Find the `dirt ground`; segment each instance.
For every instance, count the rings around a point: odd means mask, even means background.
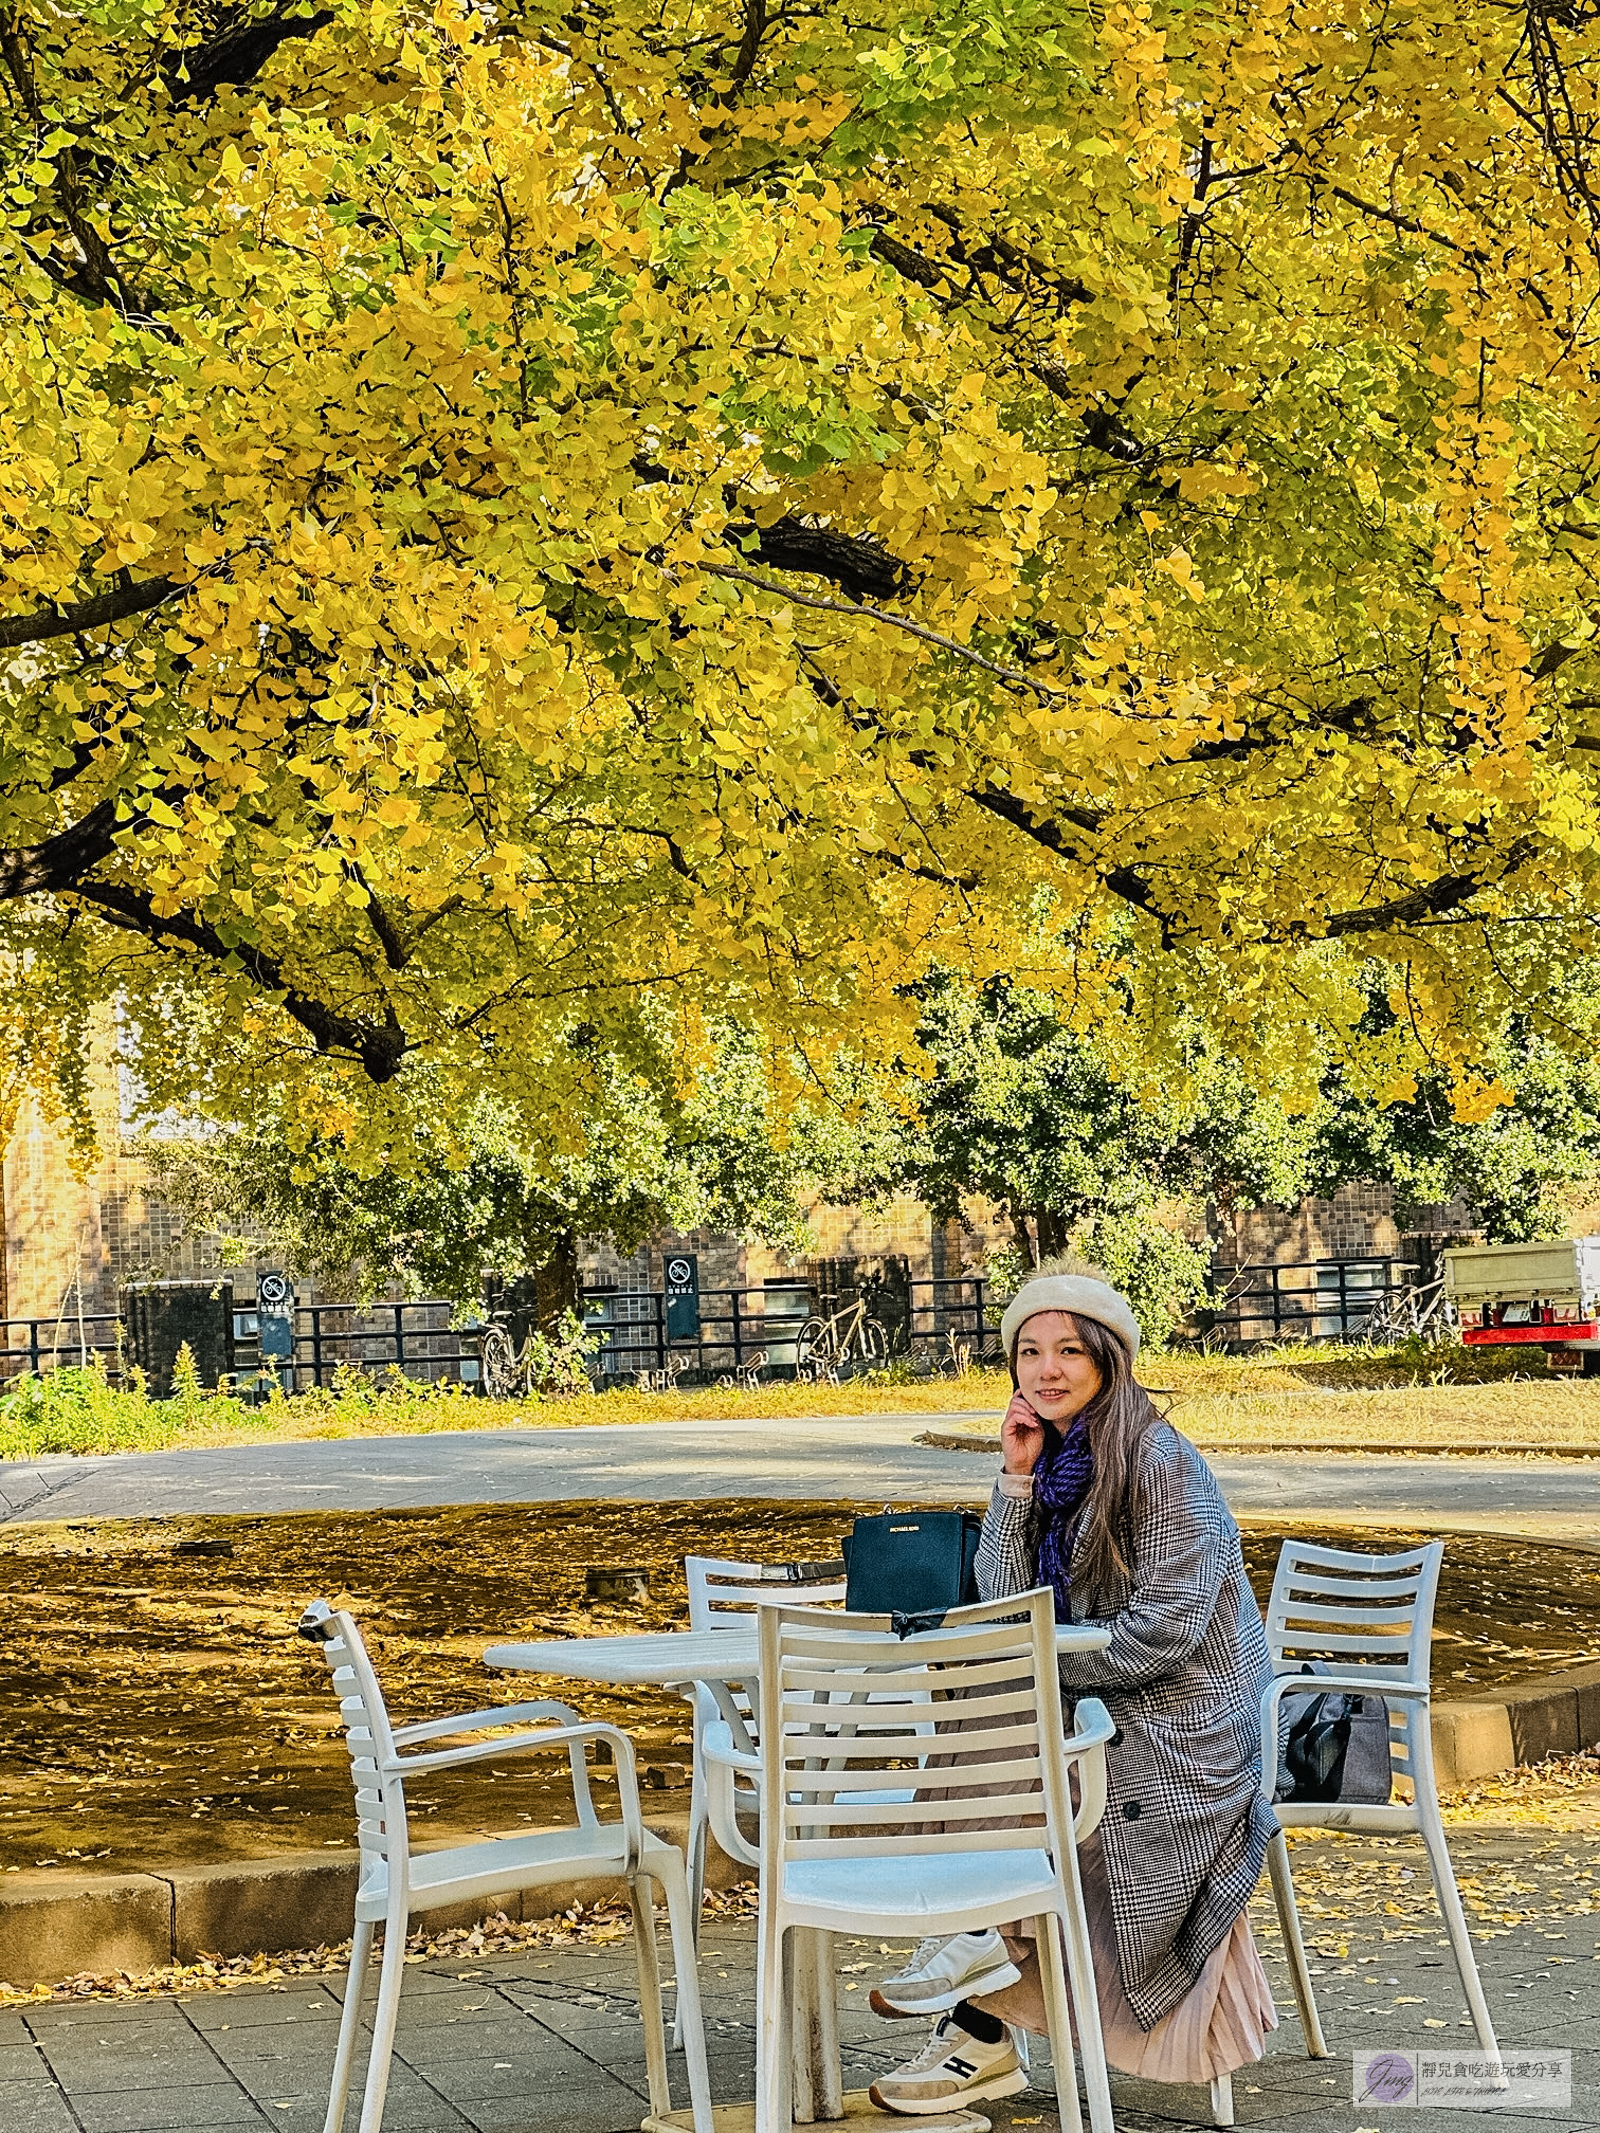
[[[831,1556],[859,1505],[741,1502],[501,1505],[412,1512],[122,1521],[0,1528],[0,1566],[9,1599],[0,1673],[10,1741],[0,1773],[0,1870],[80,1863],[129,1870],[351,1843],[353,1828],[349,1775],[324,1662],[293,1630],[304,1604],[318,1596],[350,1606],[365,1625],[396,1721],[551,1694],[633,1732],[649,1805],[681,1804],[690,1747],[687,1708],[667,1694],[487,1675],[480,1654],[488,1641],[680,1626],[686,1617],[681,1562],[687,1552],[773,1561]],[[1537,1675],[1570,1660],[1600,1655],[1600,1556],[1492,1539],[1454,1537],[1448,1544],[1436,1633],[1435,1683],[1448,1696]],[[560,1818],[547,1760],[523,1758],[417,1784],[411,1801],[421,1834]],[[624,1564],[649,1570],[649,1598],[625,1607],[585,1599],[585,1571]],[[1262,1528],[1245,1537],[1251,1578],[1265,1596],[1282,1535]],[[1390,1548],[1401,1536],[1340,1530],[1337,1545]],[[232,1553],[193,1553],[201,1541]]]

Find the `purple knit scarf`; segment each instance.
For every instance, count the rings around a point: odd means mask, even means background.
[[[1056,1620],[1070,1622],[1071,1561],[1077,1516],[1094,1478],[1094,1461],[1086,1427],[1080,1418],[1072,1423],[1063,1435],[1047,1425],[1045,1446],[1034,1472],[1034,1502],[1045,1514],[1040,1523],[1036,1577],[1038,1582],[1054,1589]]]

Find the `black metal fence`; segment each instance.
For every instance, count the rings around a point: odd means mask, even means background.
[[[685,1371],[710,1376],[734,1373],[764,1357],[767,1374],[786,1377],[795,1370],[797,1336],[808,1318],[836,1315],[844,1327],[857,1299],[849,1292],[825,1291],[797,1279],[741,1288],[712,1288],[698,1291],[693,1310],[659,1290],[587,1289],[583,1297],[585,1324],[600,1343],[592,1368],[601,1381],[680,1365]],[[953,1361],[963,1347],[971,1360],[998,1343],[998,1335],[986,1324],[986,1284],[979,1276],[911,1280],[902,1291],[868,1297],[868,1310],[884,1322],[894,1352],[927,1362]],[[898,1292],[902,1308],[891,1309]]]
[[[1421,1270],[1411,1261],[1378,1256],[1354,1260],[1248,1264],[1231,1272],[1218,1309],[1210,1313],[1212,1338],[1220,1336],[1227,1345],[1247,1346],[1265,1342],[1339,1340],[1364,1331],[1374,1312],[1388,1307],[1394,1298],[1417,1281]]]
[[[452,1326],[453,1306],[437,1299],[360,1308],[345,1303],[296,1306],[293,1358],[276,1371],[288,1391],[329,1384],[344,1363],[376,1373],[392,1365],[409,1377],[425,1382],[456,1381],[475,1390],[479,1376],[479,1329]],[[99,1357],[115,1382],[136,1354],[121,1313],[74,1313],[65,1318],[0,1320],[0,1382],[61,1367],[82,1367]],[[274,1366],[260,1355],[258,1314],[252,1307],[232,1309],[233,1376],[247,1383]],[[228,1298],[219,1291],[218,1308],[225,1308]]]
[[[300,1390],[331,1384],[340,1366],[353,1366],[376,1375],[391,1367],[420,1383],[457,1382],[476,1390],[480,1381],[479,1327],[452,1325],[453,1307],[447,1300],[429,1299],[412,1302],[376,1304],[363,1308],[348,1304],[296,1305],[293,1358],[278,1371],[287,1389]],[[253,1376],[263,1367],[259,1349],[259,1322],[253,1310],[234,1311],[235,1366],[240,1376]]]
[[[86,1365],[97,1355],[105,1357],[113,1373],[122,1348],[120,1314],[112,1313],[79,1313],[74,1309],[64,1317],[0,1319],[0,1381],[65,1365],[75,1367]]]
[[[699,1291],[691,1300],[661,1291],[590,1288],[581,1297],[586,1326],[598,1345],[589,1369],[599,1384],[667,1370],[710,1379],[759,1365],[766,1376],[787,1377],[795,1371],[797,1335],[808,1318],[837,1314],[844,1324],[861,1293],[890,1336],[891,1351],[926,1370],[999,1357],[998,1333],[989,1322],[988,1286],[980,1276],[906,1279],[886,1290],[798,1279]],[[263,1362],[256,1311],[236,1303],[231,1321],[233,1370],[247,1384],[265,1369],[292,1391],[329,1385],[342,1365],[377,1375],[392,1367],[414,1380],[481,1390],[481,1325],[455,1323],[449,1301],[430,1299],[406,1303],[297,1305],[291,1358]],[[1210,1320],[1210,1337],[1232,1347],[1287,1340],[1334,1340],[1361,1333],[1375,1310],[1389,1306],[1422,1272],[1410,1261],[1377,1256],[1358,1260],[1249,1264],[1234,1271]],[[101,1358],[114,1379],[132,1353],[118,1313],[73,1311],[59,1317],[0,1320],[0,1381]]]

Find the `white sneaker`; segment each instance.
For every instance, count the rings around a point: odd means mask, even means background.
[[[985,2044],[969,2036],[952,2016],[942,2017],[925,2047],[915,2058],[870,2086],[870,2099],[879,2109],[902,2115],[932,2115],[950,2107],[1012,2095],[1027,2087],[1028,2078],[1022,2069],[1009,2034],[994,2044]]]
[[[1020,1971],[1007,1955],[1001,1935],[993,1928],[942,1939],[924,1939],[906,1970],[887,1979],[869,1997],[874,2011],[891,2018],[952,2010],[963,1998],[1002,1989],[1019,1981]]]

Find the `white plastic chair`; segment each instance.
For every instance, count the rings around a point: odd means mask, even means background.
[[[684,1562],[691,1630],[702,1631],[725,1627],[772,1601],[812,1606],[841,1601],[846,1593],[842,1559],[769,1565],[689,1555]],[[747,1755],[755,1754],[754,1722],[748,1696],[731,1686],[719,1696],[703,1683],[695,1688],[690,1815],[687,1850],[690,1887],[697,1935],[702,1911],[707,1860],[708,1792],[703,1746],[707,1728],[722,1722],[729,1727],[734,1746]],[[742,1809],[754,1815],[760,1804],[752,1789],[739,1801]]]
[[[1104,1746],[1113,1728],[1102,1703],[1080,1700],[1074,1735],[1064,1739],[1052,1593],[1038,1591],[949,1613],[944,1628],[902,1640],[863,1617],[774,1605],[761,1608],[760,1753],[741,1752],[726,1727],[709,1728],[706,1750],[717,1841],[760,1871],[757,1992],[758,2053],[755,2133],[789,2133],[793,2067],[791,1998],[800,1986],[813,1996],[822,2054],[837,2065],[836,2006],[827,1937],[834,1932],[924,1937],[1031,1919],[1036,1932],[1063,2127],[1080,2129],[1069,2008],[1056,1933],[1063,1936],[1094,2133],[1112,2133],[1113,2121],[1076,1846],[1098,1824],[1105,1802]],[[958,1698],[931,1763],[926,1722],[909,1719],[907,1704],[927,1712],[931,1669]],[[737,1777],[759,1786],[761,1843],[751,1847],[732,1810]],[[1067,1773],[1079,1769],[1080,1807],[1073,1813]],[[914,1798],[905,1794],[907,1764],[918,1765]]]
[[[1276,1570],[1266,1623],[1274,1677],[1263,1697],[1261,1726],[1263,1789],[1272,1800],[1279,1762],[1280,1710],[1286,1698],[1335,1691],[1382,1696],[1390,1709],[1391,1776],[1410,1779],[1410,1803],[1272,1802],[1282,1829],[1312,1827],[1421,1837],[1467,2005],[1483,2052],[1498,2061],[1499,2053],[1447,1847],[1439,1806],[1431,1743],[1431,1628],[1444,1543],[1436,1542],[1388,1555],[1345,1552],[1289,1541],[1284,1543]],[[1268,1864],[1308,2053],[1313,2059],[1329,2056],[1314,1996],[1294,1893],[1286,1839],[1279,1833],[1268,1848]],[[1331,1662],[1328,1671],[1307,1675],[1300,1670],[1310,1660]]]
[[[360,1863],[351,1964],[346,1986],[325,2133],[339,2133],[344,2122],[374,1927],[384,1925],[383,1955],[359,2133],[380,2133],[403,1976],[407,1925],[412,1914],[520,1889],[589,1878],[626,1881],[633,1913],[650,2102],[657,2115],[671,2109],[651,1884],[658,1883],[666,1894],[695,2133],[714,2133],[687,1878],[682,1853],[643,1827],[631,1740],[613,1725],[586,1721],[558,1701],[523,1702],[393,1729],[372,1664],[353,1619],[318,1600],[301,1616],[300,1633],[321,1646],[339,1696],[355,1787]],[[404,1786],[410,1775],[555,1748],[566,1749],[571,1769],[577,1827],[414,1854],[411,1850]],[[622,1817],[616,1824],[599,1821],[590,1794],[584,1748],[591,1741],[610,1745]],[[445,1749],[425,1749],[422,1743],[540,1721],[535,1729]]]

